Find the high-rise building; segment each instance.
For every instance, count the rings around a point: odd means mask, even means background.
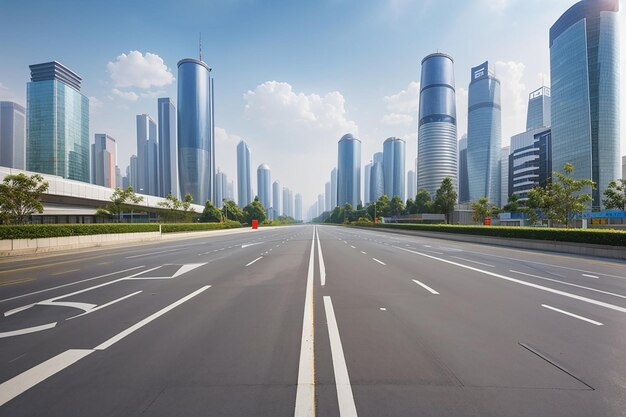
[[[458,170],[459,192],[459,202],[464,203],[469,202],[469,183],[467,163],[467,135],[463,135],[459,142],[459,157]]]
[[[371,172],[372,164],[371,162],[367,164],[366,164],[364,168],[364,200],[365,204],[369,204],[371,202],[370,197],[370,184]]]
[[[224,204],[224,200],[228,200],[228,186],[227,175],[218,169],[216,174],[215,183],[215,207],[222,208]]]
[[[468,127],[467,152],[469,191],[469,201],[475,201],[482,197],[487,197],[491,204],[497,204],[500,198],[500,177],[501,137],[501,115],[500,82],[495,76],[494,67],[487,62],[471,69],[471,81],[469,87]]]
[[[157,134],[157,126],[153,119],[147,114],[136,115],[137,129],[137,154],[138,174],[137,183],[138,187],[137,191],[143,194],[155,196],[159,196],[159,164]]]
[[[295,195],[295,206],[294,217],[296,221],[301,221],[303,220],[302,215],[302,195],[298,193],[298,194]]]
[[[227,197],[229,201],[235,201],[234,192],[234,180],[233,182],[232,180],[228,182],[227,193]]]
[[[390,137],[383,142],[383,156],[384,160],[383,164],[384,176],[384,192],[390,199],[394,196],[399,196],[402,201],[405,201],[405,150],[406,144],[404,140],[394,137]]]
[[[619,177],[620,135],[620,70],[618,12],[619,0],[583,0],[570,7],[555,23],[550,30],[551,107],[552,129],[553,168],[561,172],[565,163],[571,163],[574,167],[574,177],[592,179],[596,184],[596,190],[586,189],[593,195],[592,207],[602,207],[602,194],[607,188],[609,182]]]
[[[26,129],[26,110],[20,105],[10,101],[0,101],[0,166],[18,169],[25,169],[25,165]]]
[[[334,168],[331,171],[331,208],[333,209],[338,206],[337,205],[337,170],[338,169]]]
[[[509,155],[508,174],[508,195],[515,194],[522,202],[528,198],[528,192],[533,188],[540,186],[544,186],[552,175],[552,157],[551,134],[550,128],[539,128],[537,129],[532,129],[520,134],[512,136]]]
[[[373,162],[370,174],[370,202],[376,202],[384,193],[384,176],[383,163],[378,161]]]
[[[510,146],[506,146],[501,149],[500,173],[501,183],[500,187],[501,195],[500,195],[498,207],[502,207],[507,204],[509,195],[508,181],[509,179],[509,158]]]
[[[98,185],[110,188],[115,188],[121,186],[116,180],[116,173],[117,159],[116,161],[117,148],[115,139],[105,133],[95,134],[94,144],[91,145],[91,157],[92,183]]]
[[[193,197],[194,202],[203,205],[208,200],[215,202],[214,188],[215,168],[214,120],[213,80],[211,76],[211,68],[203,61],[190,58],[186,58],[178,62],[178,121],[177,125],[178,157],[180,192],[183,196],[189,192]]]
[[[176,118],[176,109],[170,98],[158,98],[158,136],[159,158],[159,174],[160,196],[166,196],[169,194],[177,198],[182,198],[179,191],[178,171],[178,152],[177,148],[178,144],[176,137],[177,133]]]
[[[116,165],[115,168],[115,181],[116,187],[124,188],[123,185],[123,176],[122,176],[120,167]]]
[[[237,144],[237,181],[238,205],[242,208],[252,202],[253,196],[251,178],[251,152],[246,142],[242,140]]]
[[[361,196],[361,141],[351,134],[345,134],[338,143],[337,191],[338,197],[337,202],[340,207],[349,202],[355,210],[360,202]]]
[[[279,182],[275,181],[272,185],[272,200],[273,218],[277,218],[279,216],[284,212],[281,206],[281,187]]]
[[[418,143],[417,182],[420,189],[426,189],[433,197],[444,179],[448,176],[457,188],[457,132],[454,63],[453,58],[449,55],[442,53],[434,53],[425,57],[422,62],[418,130]]]
[[[551,126],[551,93],[550,88],[543,86],[538,89],[530,93],[529,95],[526,130],[541,128]]]
[[[282,190],[282,215],[285,216],[290,216],[289,209],[289,192],[290,192],[288,188],[284,187]]]
[[[330,211],[331,209],[331,185],[330,181],[325,183],[325,195],[324,193],[325,201],[325,211]]]
[[[130,186],[132,186],[135,192],[139,193],[138,174],[139,170],[138,169],[138,159],[136,155],[131,155],[129,163],[128,176],[128,181]]]
[[[374,164],[378,162],[382,164],[383,164],[384,160],[384,153],[382,152],[378,152],[373,154],[372,164]]]
[[[271,172],[270,167],[264,163],[258,166],[257,173],[257,195],[260,201],[264,208],[268,211],[271,206]]]
[[[415,171],[411,170],[409,170],[407,174],[407,198],[414,199],[417,193],[416,176],[416,175]]]
[[[89,108],[89,99],[80,92],[82,78],[60,63],[55,61],[30,66],[31,80],[27,85],[27,127],[26,170],[61,176],[61,177],[90,183],[90,173]]]

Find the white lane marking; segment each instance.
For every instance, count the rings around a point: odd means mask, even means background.
[[[380,308],[379,309],[379,310],[384,311],[388,310],[387,309],[383,307],[382,307]]]
[[[624,313],[626,313],[626,308],[614,305],[600,301],[562,291],[517,279],[498,274],[488,271],[479,269],[455,262],[433,256],[415,251],[413,251],[399,247],[395,247],[395,248],[446,263],[494,277],[526,286],[559,295],[596,305]]]
[[[57,286],[25,294],[20,295],[5,299],[1,300],[0,299],[0,303],[29,296],[69,286],[74,285],[81,283],[114,275],[145,267],[142,265],[140,266],[131,268],[102,275],[77,281],[70,283]]]
[[[91,309],[75,316],[67,318],[66,320],[70,320],[79,317],[89,314],[90,314],[101,309],[108,307],[116,303],[124,300],[138,294],[142,292],[142,290],[140,290],[133,293],[126,295],[114,300]]]
[[[259,260],[262,259],[263,256],[259,256],[259,257],[245,265],[247,267],[253,264]]]
[[[356,417],[357,413],[346,363],[343,351],[336,319],[334,312],[332,301],[330,296],[324,296],[323,298],[327,321],[331,350],[331,354],[332,360],[339,407],[339,413],[340,417]]]
[[[363,254],[368,254],[366,252],[362,251],[360,252]]]
[[[256,242],[254,243],[242,244],[241,247],[242,249],[248,247],[261,244],[265,242]]]
[[[32,333],[45,330],[56,327],[57,321],[52,323],[26,328],[23,328],[18,330],[3,332],[0,333],[0,338],[4,338]]]
[[[94,350],[102,350],[106,349],[142,327],[148,324],[159,317],[180,305],[201,293],[210,288],[210,285],[206,285],[162,309],[144,319],[132,326],[112,337],[94,348]]]
[[[375,258],[372,258],[372,261],[373,259],[376,263],[377,262],[382,265],[386,265],[385,263]]]
[[[159,254],[172,252],[176,251],[180,251],[182,249],[168,249],[170,250],[165,250],[161,251],[153,252],[145,254],[136,255],[130,256],[125,257],[125,259],[129,259],[148,256]]]
[[[10,379],[0,385],[0,407],[9,401],[36,385],[90,354],[95,351],[91,349],[70,349]]]
[[[598,279],[599,277],[594,275],[586,274],[583,273],[582,276],[590,278]]]
[[[444,253],[432,250],[426,250],[426,251],[436,254],[440,255],[444,255]]]
[[[625,295],[618,294],[594,288],[571,283],[554,279],[526,273],[521,272],[513,270],[508,270],[510,272],[531,277],[558,283],[583,289],[596,292],[613,296],[621,298],[626,299]]]
[[[356,249],[356,247],[351,245],[351,248]]]
[[[347,244],[347,241],[343,241],[343,243]]]
[[[318,256],[319,254],[318,261],[320,273],[320,278],[321,286],[325,286],[326,280],[325,264],[324,264],[322,251],[321,249],[321,245],[317,228],[315,228],[315,232],[317,241]]]
[[[455,256],[453,256],[451,257],[457,259],[462,260],[468,262],[477,264],[481,265],[495,268],[495,266],[490,264],[480,262],[464,258]]]
[[[307,279],[302,331],[296,397],[294,417],[311,417],[315,415],[315,391],[314,346],[314,310],[313,306],[314,276],[314,257],[316,229],[315,225],[312,238]]]
[[[436,291],[427,285],[415,279],[411,280],[431,293],[435,295],[439,295],[439,292]]]
[[[427,248],[432,248],[432,246],[428,245],[422,245]]]
[[[597,326],[601,326],[604,324],[597,321],[589,319],[585,317],[565,311],[548,305],[542,304],[541,306],[543,307],[560,313],[588,322]]]

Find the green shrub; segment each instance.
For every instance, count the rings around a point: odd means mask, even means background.
[[[170,224],[162,224],[162,233],[175,233],[179,232],[200,231],[220,230],[225,229],[238,228],[242,227],[241,223],[233,221],[229,221],[225,223],[212,222],[214,223],[192,223]]]
[[[441,232],[495,237],[525,239],[593,244],[616,246],[626,246],[626,232],[613,230],[546,228],[489,226],[443,225],[413,224],[370,224],[372,225],[360,224],[363,226],[382,228],[408,230],[434,232]]]
[[[158,232],[159,228],[159,224],[119,224],[110,223],[106,224],[54,224],[20,225],[0,225],[0,240],[5,239],[29,239],[76,236],[106,234],[147,232]]]

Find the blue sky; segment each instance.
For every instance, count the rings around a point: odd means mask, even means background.
[[[540,86],[543,78],[549,86],[548,28],[575,1],[571,0],[375,0],[262,1],[250,0],[216,1],[182,0],[174,1],[0,1],[0,98],[24,103],[29,64],[58,60],[83,76],[83,93],[91,98],[91,133],[109,132],[118,142],[118,164],[124,169],[135,150],[135,114],[148,113],[156,119],[156,97],[176,97],[176,63],[181,58],[198,55],[198,33],[202,31],[204,59],[213,69],[216,87],[217,165],[233,180],[235,175],[235,144],[242,137],[251,145],[254,169],[264,161],[272,168],[272,179],[304,195],[305,210],[322,190],[336,161],[336,142],[343,133],[354,132],[363,142],[363,165],[380,149],[385,138],[396,135],[407,140],[407,167],[412,167],[416,152],[416,126],[417,96],[421,58],[437,50],[449,53],[455,58],[459,136],[466,131],[467,88],[470,68],[487,60],[495,63],[502,85],[504,146],[512,135],[524,130],[527,93]],[[622,128],[622,153],[626,153],[626,133]],[[622,50],[626,44],[625,28],[622,32]]]

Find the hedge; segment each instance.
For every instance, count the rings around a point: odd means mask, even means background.
[[[225,223],[198,223],[162,224],[162,233],[174,233],[178,232],[199,231],[205,231],[238,228],[243,226],[238,222],[233,221],[229,221]]]
[[[433,232],[441,232],[495,237],[525,239],[592,244],[615,246],[626,246],[626,232],[613,230],[548,228],[530,227],[479,226],[449,225],[407,224],[373,224],[365,227],[396,229]]]
[[[159,232],[159,224],[143,224],[139,223],[133,224],[123,224],[108,223],[106,224],[47,224],[25,225],[0,225],[0,240],[7,239],[28,239],[58,237],[123,233],[150,232]]]

